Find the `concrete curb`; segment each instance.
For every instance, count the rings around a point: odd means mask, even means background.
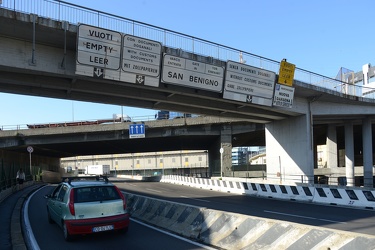
[[[281,221],[267,219],[250,216],[185,205],[128,193],[125,193],[132,216],[138,220],[172,232],[178,235],[189,238],[195,241],[225,249],[340,249],[350,249],[373,250],[375,245],[375,236],[360,234],[328,229],[323,229],[316,227]]]
[[[15,250],[26,250],[27,248],[25,244],[25,243],[22,231],[21,222],[21,215],[23,204],[28,194],[23,194],[18,200],[16,205],[13,211],[11,219],[11,229],[12,249]]]
[[[25,240],[23,234],[23,229],[21,223],[23,221],[22,214],[23,205],[29,194],[33,192],[41,186],[37,185],[33,182],[29,182],[29,184],[23,187],[28,189],[29,190],[23,190],[23,193],[19,199],[18,199],[16,204],[13,210],[11,218],[11,224],[10,228],[11,232],[11,237],[12,249],[15,250],[24,250],[28,249],[25,243]]]

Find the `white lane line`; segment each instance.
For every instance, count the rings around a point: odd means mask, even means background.
[[[200,201],[209,203],[210,201],[202,199],[193,198],[185,196],[179,196],[182,198],[187,198],[188,199]]]
[[[334,221],[335,220],[321,219],[317,219],[319,220],[328,222],[337,223],[344,224],[348,224],[346,222]]]
[[[146,190],[158,193],[162,193],[163,192],[158,190],[146,188]]]
[[[283,213],[274,211],[264,210],[264,212],[269,213],[277,214],[286,216],[302,218],[314,220],[319,220],[329,222],[335,223],[348,224],[345,222],[343,222],[331,220],[316,218],[314,217],[304,216],[292,214]]]
[[[163,230],[159,228],[157,228],[151,225],[143,223],[143,222],[136,220],[138,219],[130,218],[130,220],[137,223],[150,228],[156,231],[158,231],[165,234],[178,239],[189,243],[205,249],[211,250],[215,250],[218,248],[215,248],[205,245],[199,243],[194,241],[192,241],[186,238],[184,238],[175,234],[173,234],[169,232]]]
[[[158,187],[158,189],[165,191],[169,191],[173,192],[173,190],[165,188],[162,188]]]

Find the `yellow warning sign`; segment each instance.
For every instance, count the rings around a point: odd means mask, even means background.
[[[295,65],[290,63],[286,62],[286,60],[282,60],[280,64],[279,74],[278,83],[290,86],[294,85],[293,84],[295,68]]]

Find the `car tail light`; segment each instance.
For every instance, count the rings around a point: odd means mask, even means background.
[[[73,188],[70,192],[69,201],[69,205],[68,203],[70,214],[71,212],[71,215],[75,216],[74,201],[74,190]]]
[[[125,198],[121,191],[119,190],[117,186],[115,186],[116,189],[119,195],[123,201],[123,207],[124,211],[126,208],[126,203]]]

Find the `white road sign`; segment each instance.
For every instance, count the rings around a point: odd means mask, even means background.
[[[120,68],[121,50],[121,46],[122,38],[121,33],[99,28],[86,25],[80,24],[78,29],[77,56],[77,63],[80,64],[103,68],[116,70]]]
[[[154,41],[129,35],[125,35],[124,38],[123,49],[123,53],[122,70],[128,72],[144,75],[156,77],[160,76],[160,62],[162,47],[161,43]]]
[[[165,53],[163,60],[163,64],[162,81],[168,83],[186,86],[191,88],[204,89],[209,91],[218,92],[222,92],[224,71],[222,67],[204,63],[166,54]]]
[[[273,101],[273,105],[276,106],[283,107],[292,108],[293,104],[294,94],[294,88],[292,87],[281,84],[276,84],[274,97]]]
[[[244,99],[248,102],[269,106],[272,106],[272,101],[275,83],[275,79],[276,75],[274,72],[231,61],[227,62],[224,93],[229,92],[234,94],[225,94],[224,98],[232,99],[230,97],[243,96],[243,98],[239,98],[234,100],[241,101]]]

